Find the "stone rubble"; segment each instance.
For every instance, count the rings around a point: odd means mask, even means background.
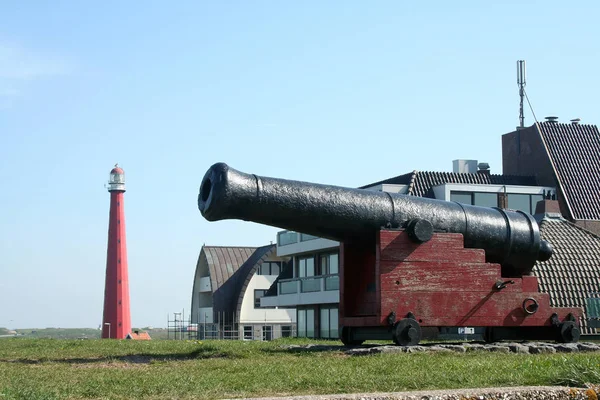
[[[388,393],[356,394],[312,395],[285,397],[261,398],[260,400],[532,400],[536,399],[549,400],[586,400],[597,399],[598,388],[578,388],[542,386],[538,387],[519,387],[439,390]],[[251,400],[258,400],[260,399],[247,399]]]
[[[488,344],[474,343],[465,342],[461,344],[430,343],[406,347],[391,345],[367,345],[347,348],[341,345],[288,345],[282,347],[291,351],[306,352],[337,351],[344,351],[345,354],[355,356],[375,354],[406,353],[439,352],[451,352],[464,353],[474,351],[483,351],[505,353],[532,354],[571,353],[584,352],[600,352],[600,345],[588,342],[574,343],[530,342],[500,342]]]
[[[565,344],[561,343],[539,342],[508,343],[499,342],[490,344],[467,343],[461,344],[427,344],[405,347],[389,345],[373,346],[369,347],[365,346],[344,349],[345,354],[350,355],[363,355],[385,353],[407,353],[430,352],[453,352],[462,353],[474,351],[481,351],[505,353],[534,354],[568,353],[587,352],[600,352],[600,345],[592,343],[569,343]]]

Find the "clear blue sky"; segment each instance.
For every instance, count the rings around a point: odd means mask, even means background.
[[[128,190],[125,196],[132,316],[133,326],[166,326],[166,314],[189,309],[195,265],[202,245],[264,245],[275,239],[277,229],[235,221],[209,223],[202,218],[195,203],[200,182],[208,166],[221,160],[244,172],[347,186],[358,186],[417,169],[449,171],[455,158],[469,158],[489,162],[493,173],[501,173],[501,136],[518,125],[517,59],[528,60],[528,92],[538,118],[556,114],[563,121],[580,116],[585,123],[599,124],[600,7],[598,2],[530,1],[377,2],[341,1],[311,1],[115,2],[4,2],[0,7],[0,174],[3,183],[0,199],[0,327],[96,327],[101,323],[106,255],[109,195],[103,185],[115,161],[125,169]],[[527,109],[526,125],[534,121]]]

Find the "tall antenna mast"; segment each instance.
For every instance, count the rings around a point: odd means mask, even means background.
[[[520,128],[524,128],[524,111],[523,102],[525,94],[526,78],[526,69],[525,60],[517,60],[517,83],[519,87],[520,103],[519,116],[520,124]]]

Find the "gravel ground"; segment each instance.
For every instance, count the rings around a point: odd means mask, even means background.
[[[485,400],[489,399],[500,400],[528,400],[532,399],[553,400],[598,400],[599,388],[584,388],[552,387],[544,386],[542,387],[520,387],[498,388],[466,389],[437,390],[385,393],[371,393],[302,396],[261,398],[260,400],[377,400]]]

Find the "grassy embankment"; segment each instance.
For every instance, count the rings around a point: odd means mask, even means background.
[[[146,341],[21,339],[3,339],[0,343],[0,399],[70,399],[93,398],[118,399],[145,398],[205,399],[309,394],[375,392],[430,389],[533,385],[562,385],[581,386],[587,383],[600,384],[600,354],[564,354],[542,355],[504,354],[477,351],[465,354],[449,353],[382,354],[367,356],[346,356],[342,347],[325,351],[293,351],[281,346],[286,344],[317,343],[297,339],[279,340],[271,342],[218,341]],[[336,347],[339,342],[321,342]]]
[[[99,339],[101,335],[101,330],[92,328],[29,328],[27,329],[16,329],[17,337],[23,338],[66,339]],[[167,330],[163,328],[143,328],[139,330],[148,332],[153,340],[162,339],[167,339],[168,335]],[[7,335],[11,332],[8,329],[0,327],[0,335]],[[178,336],[183,336],[179,332]]]

